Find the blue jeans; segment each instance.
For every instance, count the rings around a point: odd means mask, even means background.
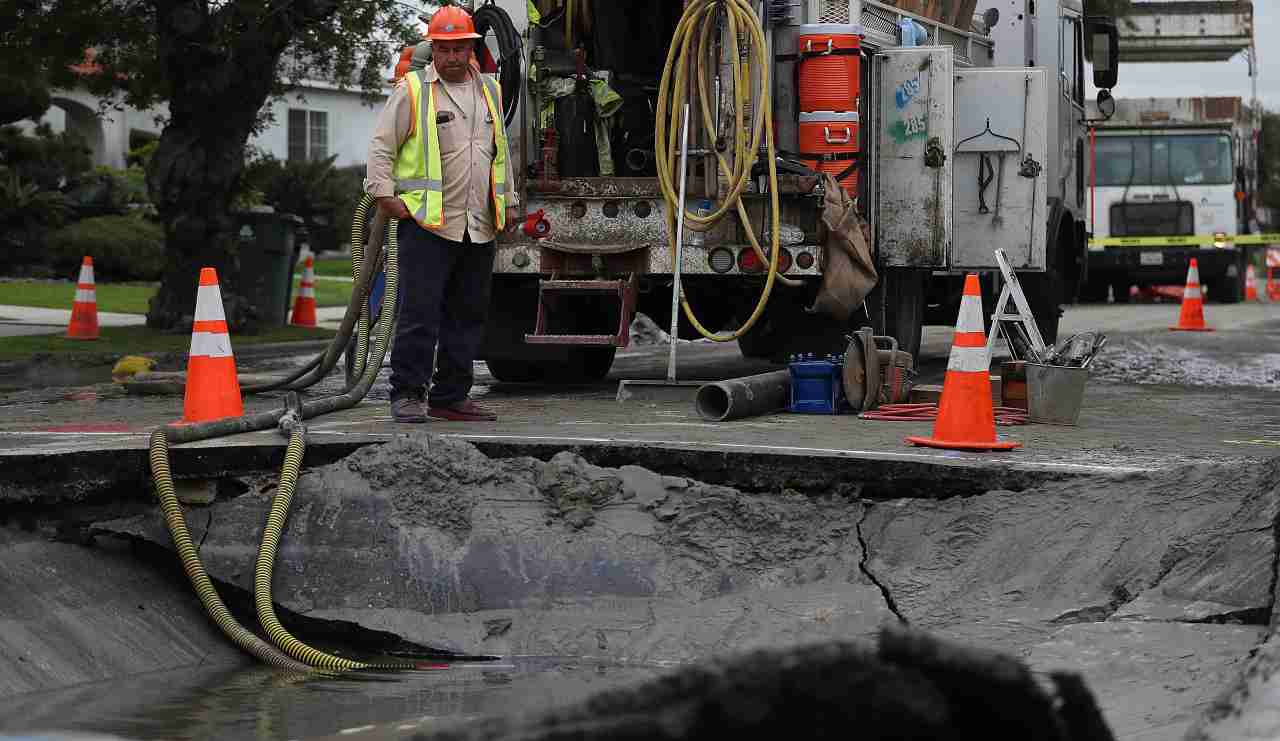
[[[473,244],[468,236],[461,242],[447,241],[410,220],[400,220],[398,229],[399,301],[401,305],[396,327],[390,382],[392,398],[407,396],[421,397],[429,384],[428,404],[432,407],[447,407],[466,400],[473,383],[473,363],[481,346],[489,305],[495,243]]]

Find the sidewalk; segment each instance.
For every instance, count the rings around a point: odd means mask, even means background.
[[[71,315],[71,309],[56,309],[6,305],[0,305],[0,337],[57,334],[65,332],[69,323]],[[107,312],[99,311],[98,316],[99,327],[110,327],[137,326],[145,324],[145,315]]]

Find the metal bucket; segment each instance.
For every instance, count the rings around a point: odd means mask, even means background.
[[[1065,425],[1077,425],[1089,372],[1086,368],[1041,365],[1029,362],[1025,364],[1029,417],[1031,422]]]

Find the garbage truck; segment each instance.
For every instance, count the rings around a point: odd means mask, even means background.
[[[1118,304],[1129,301],[1130,287],[1157,284],[1183,285],[1191,258],[1197,258],[1199,276],[1210,301],[1237,303],[1244,297],[1247,262],[1246,248],[1236,243],[1238,235],[1251,233],[1250,224],[1257,224],[1254,207],[1258,194],[1258,132],[1253,114],[1238,97],[1116,99],[1112,118],[1097,123],[1092,144],[1090,189],[1092,209],[1089,269],[1081,298],[1101,302],[1111,293]]]
[[[1085,47],[1091,51],[1096,87],[1114,86],[1118,52],[1115,24],[1106,18],[1085,18],[1080,0],[964,0],[894,4],[872,0],[657,0],[640,4],[573,0],[487,0],[475,8],[485,38],[477,49],[480,62],[500,77],[509,108],[508,128],[526,219],[497,245],[490,315],[481,355],[497,380],[558,382],[598,379],[606,375],[637,311],[667,327],[673,310],[681,312],[678,336],[737,342],[746,356],[780,358],[791,352],[843,349],[847,332],[867,324],[916,355],[925,323],[953,325],[966,271],[996,271],[995,248],[1006,251],[1047,342],[1055,338],[1061,303],[1075,294],[1085,261]],[[873,269],[870,292],[854,296],[854,314],[835,318],[813,308],[835,261],[822,210],[834,194],[855,204]],[[677,254],[683,301],[672,300]],[[993,297],[998,281],[983,280]]]

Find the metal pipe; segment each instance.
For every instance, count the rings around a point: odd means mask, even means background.
[[[688,142],[690,107],[686,102],[683,111],[679,205],[676,233],[676,252],[673,267],[672,302],[671,301],[670,342],[667,381],[673,383],[676,379],[676,350],[678,343],[679,300],[681,289],[681,265],[683,257],[683,251],[685,208],[688,168]]]
[[[697,393],[695,402],[698,413],[704,419],[711,421],[723,421],[770,413],[786,408],[790,399],[791,375],[787,369],[773,372],[726,380],[701,386]]]

